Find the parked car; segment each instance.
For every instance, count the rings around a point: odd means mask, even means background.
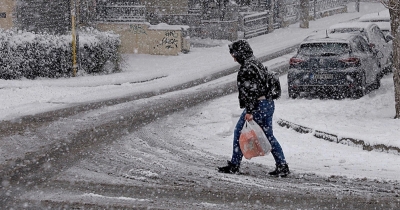
[[[390,35],[391,39],[392,37],[391,32],[390,17],[389,10],[387,9],[377,13],[372,13],[361,16],[358,21],[363,22],[372,22],[378,25],[378,26],[385,35]]]
[[[391,40],[388,36],[385,36],[378,26],[374,23],[370,22],[349,22],[347,23],[341,23],[333,25],[329,28],[329,33],[356,33],[360,34],[365,38],[372,48],[380,54],[379,66],[382,68],[382,74],[392,70],[392,53],[393,49],[392,45]]]
[[[370,89],[375,88],[379,88],[381,78],[379,75],[380,69],[378,65],[378,57],[367,42],[360,34],[348,33],[330,34],[326,33],[325,35],[318,34],[310,36],[301,43],[298,49],[297,54],[290,59],[290,66],[287,77],[288,79],[288,89],[289,97],[294,98],[301,96],[309,95],[338,98],[348,97],[359,98],[363,96]]]

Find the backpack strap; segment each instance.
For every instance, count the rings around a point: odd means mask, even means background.
[[[262,72],[261,71],[259,67],[253,62],[250,62],[250,65],[254,67],[255,67],[255,68],[257,71],[259,75],[264,82],[265,85],[267,80],[265,77],[265,74]]]
[[[270,88],[268,86],[268,80],[267,76],[268,76],[265,71],[260,69],[254,62],[251,62],[250,65],[254,67],[257,70],[258,74],[260,77],[261,78],[264,90],[264,95],[266,98],[267,99],[271,99],[271,98],[268,93],[269,91],[270,93]],[[262,67],[266,68],[265,66]]]
[[[275,78],[275,75],[271,72],[265,71],[261,72],[263,71],[254,63],[252,62],[249,64],[253,66],[257,69],[258,73],[263,81],[265,90],[266,91],[265,94],[266,98],[275,100],[279,98],[281,94],[281,88],[280,84],[279,79]],[[262,67],[266,68],[265,66]]]

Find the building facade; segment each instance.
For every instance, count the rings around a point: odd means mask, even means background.
[[[98,0],[96,5],[97,17],[94,26],[98,29],[107,31],[110,30],[120,35],[121,43],[121,52],[131,54],[135,53],[140,54],[167,55],[177,55],[181,52],[188,52],[190,48],[187,38],[187,26],[177,19],[181,19],[188,14],[189,8],[187,0],[106,0],[108,1]],[[179,24],[170,24],[173,23]]]
[[[13,9],[15,8],[15,4],[16,4],[15,0],[1,0],[0,3],[0,28],[3,29],[9,29],[13,27],[14,26],[13,21]]]
[[[189,9],[188,0],[145,0],[143,2],[146,8],[149,15],[162,15],[166,14],[170,15],[171,14],[187,14]]]
[[[71,30],[71,10],[74,4],[74,0],[53,0],[49,1],[37,0],[0,0],[0,28],[5,29],[17,28],[19,30],[39,32],[46,32],[54,34],[63,34]],[[95,20],[96,14],[95,10],[96,0],[75,0],[77,9],[77,16],[81,17],[78,23],[86,24]]]

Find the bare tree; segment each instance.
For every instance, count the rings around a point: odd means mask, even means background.
[[[389,10],[391,21],[391,26],[392,36],[394,37],[393,42],[393,77],[395,93],[395,104],[396,114],[395,118],[400,120],[400,31],[399,33],[400,27],[400,1],[398,0],[380,0],[380,2],[386,6]]]

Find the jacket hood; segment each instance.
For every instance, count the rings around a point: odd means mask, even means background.
[[[249,43],[245,40],[239,40],[234,42],[229,45],[229,50],[230,54],[234,57],[239,64],[244,64],[245,60],[251,57],[253,57],[253,51]]]

